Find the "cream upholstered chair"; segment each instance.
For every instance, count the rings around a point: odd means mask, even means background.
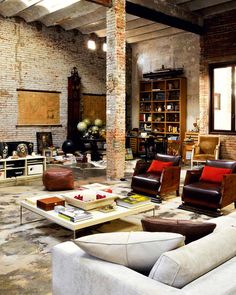
[[[210,135],[205,135],[199,134],[198,137],[198,143],[193,146],[191,158],[191,168],[193,168],[194,163],[205,163],[207,159],[208,160],[215,160],[219,159],[220,140],[220,136]]]

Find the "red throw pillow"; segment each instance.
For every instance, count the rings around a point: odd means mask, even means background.
[[[228,174],[229,174],[233,171],[231,169],[227,168],[221,168],[209,166],[205,166],[203,169],[200,179],[200,181],[203,181],[217,183],[221,183],[223,179],[223,175]]]
[[[161,173],[164,168],[166,167],[173,166],[173,162],[165,162],[157,160],[153,160],[150,166],[147,171],[148,172]]]

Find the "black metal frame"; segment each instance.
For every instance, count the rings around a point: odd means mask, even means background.
[[[209,122],[209,133],[212,134],[223,134],[230,135],[230,134],[234,135],[236,134],[236,130],[235,117],[236,117],[235,104],[236,104],[235,99],[236,94],[234,90],[236,87],[235,88],[236,81],[235,77],[236,65],[236,61],[234,62],[227,62],[214,64],[210,64],[209,67],[210,88],[210,95]],[[231,130],[220,130],[214,129],[214,69],[226,67],[226,66],[230,66],[232,67],[232,71],[231,98]]]

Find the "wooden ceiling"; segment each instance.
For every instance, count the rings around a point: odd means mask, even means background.
[[[203,31],[203,23],[204,19],[213,15],[231,10],[236,9],[236,1],[222,0],[126,0],[126,38],[128,43],[135,43],[156,38],[180,34],[186,31],[193,32],[200,35]],[[106,11],[112,0],[92,0],[88,1],[82,0],[0,0],[0,14],[5,17],[13,17],[17,16],[22,18],[28,23],[36,21],[43,22],[47,27],[58,25],[67,30],[77,29],[84,34],[96,33],[98,37],[106,37]]]

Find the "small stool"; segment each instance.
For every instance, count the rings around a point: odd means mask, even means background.
[[[52,191],[63,190],[67,190],[74,189],[74,179],[73,174],[71,170],[66,168],[61,168],[57,167],[59,168],[50,168],[45,171],[44,171],[42,180],[44,185],[47,190]]]

